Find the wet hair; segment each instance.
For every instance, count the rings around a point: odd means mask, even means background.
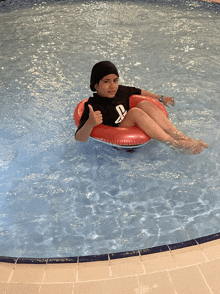
[[[92,69],[90,81],[90,88],[92,91],[96,91],[97,90],[93,87],[97,84],[98,84],[101,79],[106,76],[110,74],[114,74],[118,76],[119,78],[119,75],[117,69],[115,65],[109,61],[102,61],[95,64]]]

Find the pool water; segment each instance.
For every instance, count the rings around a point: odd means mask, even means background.
[[[57,257],[88,255],[132,250],[179,242],[215,233],[220,231],[220,186],[219,182],[220,168],[219,130],[220,122],[220,82],[219,31],[220,27],[219,6],[208,3],[193,1],[16,1],[6,0],[0,3],[0,96],[0,256]],[[120,83],[175,97],[175,106],[168,109],[169,116],[174,125],[193,138],[205,140],[211,146],[198,155],[190,155],[153,140],[143,147],[132,153],[110,147],[90,139],[85,143],[75,142],[74,135],[76,128],[72,118],[74,108],[80,100],[90,96],[89,83],[91,67],[100,60],[111,60],[118,68],[120,75]]]

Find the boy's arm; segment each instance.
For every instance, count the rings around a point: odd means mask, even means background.
[[[157,95],[151,92],[145,90],[141,90],[141,95],[146,96],[148,96],[154,98],[158,100],[160,100],[161,96],[162,97],[162,101],[161,102],[166,106],[170,106],[168,105],[174,106],[174,99],[173,97],[169,97],[160,95]]]
[[[88,140],[91,133],[94,127],[95,126],[101,124],[103,120],[102,117],[101,111],[94,111],[92,106],[90,105],[88,105],[89,109],[89,117],[88,119],[81,128],[77,131],[75,135],[75,139],[79,141],[84,142]]]

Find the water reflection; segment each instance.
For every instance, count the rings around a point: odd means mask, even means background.
[[[0,166],[1,170],[0,197],[0,222],[1,250],[0,255],[42,257],[95,254],[137,249],[178,242],[219,231],[219,150],[218,146],[219,132],[219,58],[216,54],[219,44],[219,26],[218,9],[210,8],[209,4],[169,2],[153,3],[142,1],[64,1],[28,2],[21,5],[16,2],[7,1],[0,4],[1,11],[0,54],[1,63],[0,80],[1,99],[0,104]],[[95,61],[110,59],[116,64],[120,72],[121,83],[176,97],[176,107],[168,110],[172,122],[182,131],[195,138],[201,138],[210,143],[211,147],[198,156],[190,156],[180,153],[154,141],[132,154],[91,141],[82,145],[74,140],[75,126],[72,119],[73,110],[79,101],[90,95],[89,86],[90,71]]]

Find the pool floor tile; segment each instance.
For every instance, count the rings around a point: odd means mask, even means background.
[[[220,4],[220,0],[200,0],[203,1],[207,2],[211,2],[215,3]]]
[[[191,266],[183,268],[169,271],[168,271],[174,286],[177,293],[186,294],[210,294],[213,292],[211,292],[209,287],[203,277],[198,267],[196,266]]]
[[[139,286],[139,292],[137,288],[136,293],[140,294],[144,293],[161,294],[176,294],[174,287],[169,278],[168,272],[165,271],[151,274],[147,274],[138,276]],[[191,294],[190,292],[187,294]]]
[[[54,265],[47,265],[44,278],[43,283],[52,283],[57,282],[62,283],[71,282],[75,282],[76,280],[77,273],[78,269],[77,270],[78,266],[77,264],[58,264]]]

